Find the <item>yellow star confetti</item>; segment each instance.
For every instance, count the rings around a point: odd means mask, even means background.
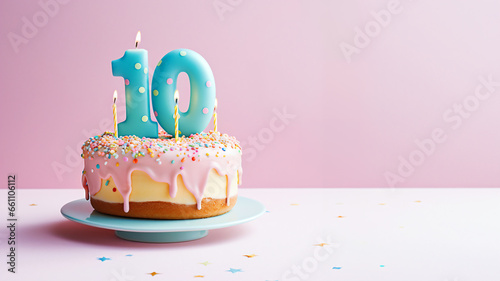
[[[336,218],[344,218],[344,216],[340,216],[340,215]]]
[[[31,204],[28,206],[37,206],[37,204]]]
[[[200,263],[201,264],[207,266],[210,264],[212,264],[207,261],[204,262]]]
[[[417,200],[413,202],[417,203],[421,203],[423,201]]]
[[[150,274],[148,275],[154,276],[162,273],[152,272],[147,274]]]
[[[380,203],[377,205],[386,205],[386,203]]]
[[[258,255],[252,254],[248,255],[242,255],[248,258],[252,258]]]
[[[312,246],[318,246],[322,247],[326,245],[330,245],[326,243],[319,243],[321,244],[316,244]]]
[[[204,278],[204,275],[196,275],[193,277],[198,278]]]
[[[289,205],[293,206],[299,206],[299,204],[295,203],[293,203]]]

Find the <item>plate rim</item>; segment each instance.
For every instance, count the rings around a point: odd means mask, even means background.
[[[224,228],[248,222],[257,218],[264,214],[266,210],[265,206],[260,202],[254,199],[242,196],[238,196],[238,200],[233,209],[226,213],[218,216],[202,219],[180,220],[160,220],[133,218],[115,216],[99,213],[99,215],[106,216],[117,222],[121,220],[128,222],[126,223],[134,222],[141,223],[141,221],[151,224],[161,224],[161,228],[145,228],[141,229],[126,227],[120,227],[116,225],[107,225],[100,222],[91,221],[71,216],[66,213],[65,209],[82,204],[88,204],[90,207],[88,213],[82,214],[84,216],[89,216],[95,211],[90,204],[85,198],[82,198],[68,202],[61,207],[60,211],[63,217],[71,221],[82,224],[94,227],[119,231],[142,232],[170,232],[193,231],[216,229]],[[238,211],[241,206],[242,200],[246,203],[254,204],[255,212],[242,218],[231,221],[223,222],[218,221],[206,223],[209,220],[219,220],[234,211]],[[168,222],[177,224],[168,228]],[[196,225],[196,222],[205,222],[201,225]],[[181,224],[185,221],[189,226]],[[234,209],[239,205],[239,209]]]

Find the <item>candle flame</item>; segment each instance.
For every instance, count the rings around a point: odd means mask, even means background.
[[[179,92],[177,89],[174,94],[174,97],[175,103],[178,103],[179,97]]]
[[[139,44],[141,41],[141,33],[139,30],[136,36],[135,44],[135,48],[137,49]]]
[[[113,103],[116,103],[117,97],[117,90],[114,91],[113,99]]]
[[[218,104],[217,97],[215,100],[214,109],[217,109]]]

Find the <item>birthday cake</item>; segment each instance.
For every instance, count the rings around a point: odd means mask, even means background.
[[[189,49],[179,49],[169,52],[158,62],[151,84],[151,96],[149,89],[149,70],[146,50],[137,49],[140,38],[139,32],[136,41],[136,49],[128,49],[122,58],[112,61],[113,76],[123,77],[125,86],[126,120],[117,125],[116,102],[116,91],[113,105],[114,133],[108,132],[88,139],[82,147],[84,162],[82,181],[87,197],[96,211],[112,215],[141,218],[160,219],[191,219],[211,217],[228,212],[236,203],[238,186],[241,182],[241,147],[235,138],[217,131],[217,122],[215,88],[214,78],[209,65],[201,55]],[[191,88],[189,109],[185,112],[180,112],[178,106],[177,76],[183,71],[189,75]],[[213,113],[214,129],[204,134],[206,127],[212,118]],[[150,119],[150,97],[157,122]],[[165,131],[158,131],[159,124]]]
[[[86,192],[86,198],[90,200],[95,210],[107,214],[130,217],[160,219],[190,219],[211,217],[228,212],[236,203],[238,186],[241,182],[241,149],[237,140],[233,137],[216,132],[195,134],[177,141],[161,132],[159,138],[139,138],[135,136],[116,137],[108,132],[87,140],[82,148],[85,167],[82,176],[82,182]]]

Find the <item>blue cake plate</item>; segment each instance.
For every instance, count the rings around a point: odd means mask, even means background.
[[[228,227],[248,222],[257,218],[262,215],[265,211],[264,205],[254,199],[238,196],[237,202],[231,211],[225,214],[214,217],[202,219],[182,220],[160,220],[128,218],[103,214],[95,211],[89,202],[84,199],[75,200],[66,204],[61,208],[61,212],[64,217],[70,220],[83,224],[100,228],[115,230],[115,234],[122,239],[141,242],[163,243],[188,241],[203,238],[208,234],[208,230]]]

